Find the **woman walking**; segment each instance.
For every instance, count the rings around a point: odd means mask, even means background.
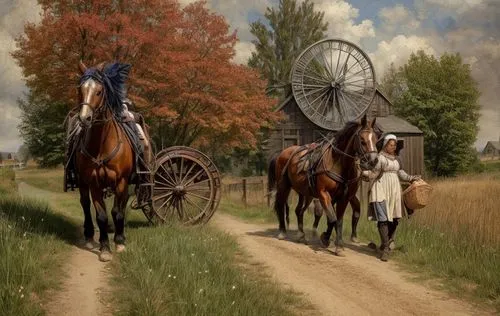
[[[396,154],[397,138],[394,134],[389,134],[384,137],[382,149],[378,157],[378,162],[375,168],[370,171],[363,171],[363,175],[364,179],[373,182],[369,195],[369,201],[368,218],[377,222],[378,229],[381,241],[381,261],[387,261],[389,257],[389,244],[394,241],[395,234],[399,221],[402,216],[402,207],[403,209],[401,186],[400,180],[410,182],[420,179],[419,175],[413,176],[409,175],[403,170],[401,160]]]

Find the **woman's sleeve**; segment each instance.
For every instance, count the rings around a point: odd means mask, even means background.
[[[406,173],[407,172],[402,169],[404,168],[401,168],[401,162],[398,158],[398,161],[400,169],[398,170],[398,174],[399,180],[404,181],[410,182],[413,178],[413,177]]]

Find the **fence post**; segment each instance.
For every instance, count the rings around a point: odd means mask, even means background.
[[[245,206],[246,208],[247,204],[247,179],[245,178],[243,178],[242,182],[243,190],[243,194],[242,199]]]

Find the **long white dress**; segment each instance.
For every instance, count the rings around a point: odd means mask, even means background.
[[[410,181],[412,177],[402,170],[397,158],[384,152],[381,152],[378,157],[378,162],[374,169],[367,174],[369,178],[374,181],[369,194],[369,202],[385,202],[385,209],[387,220],[392,222],[394,218],[402,218],[401,187],[400,180],[406,181]],[[369,219],[374,220],[374,218],[370,218]]]

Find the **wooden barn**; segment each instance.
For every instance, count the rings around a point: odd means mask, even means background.
[[[292,85],[296,85],[296,91],[292,93],[277,107],[276,111],[282,111],[285,115],[286,119],[276,126],[271,132],[265,147],[269,157],[289,146],[306,144],[320,140],[330,132],[334,132],[340,129],[343,125],[339,123],[330,125],[338,127],[328,129],[324,128],[325,120],[315,118],[319,110],[310,110],[307,106],[314,107],[314,102],[305,103],[304,100],[309,93],[311,99],[318,100],[320,93],[310,92],[304,88],[310,86],[321,92],[321,83],[325,82],[331,78],[326,75],[312,82],[305,82],[304,78],[312,78],[312,74],[300,74],[299,79],[293,78],[299,71],[292,69]],[[390,102],[376,86],[375,79],[369,74],[365,76],[373,80],[373,94],[365,99],[359,98],[351,102],[345,102],[344,107],[356,107],[356,102],[367,104],[362,112],[352,114],[357,116],[361,113],[366,113],[370,119],[376,117],[376,126],[385,133],[394,133],[403,143],[403,149],[400,153],[406,171],[410,174],[424,174],[424,163],[423,132],[403,119],[394,115],[393,107]],[[335,97],[341,94],[335,90],[336,81],[332,81],[331,85],[332,97],[328,96],[326,103],[335,101]],[[330,115],[330,117],[339,116],[348,113],[348,109],[336,112],[328,113],[324,110],[324,116]],[[330,49],[337,49],[334,43],[326,41],[321,44]],[[321,66],[327,68],[331,64],[322,61]],[[317,74],[319,68],[316,64],[313,73]],[[330,53],[332,61],[338,57]],[[300,65],[300,59],[305,57],[301,55],[296,63]],[[352,92],[351,95],[359,95],[361,92]],[[300,99],[301,105],[297,103],[297,95]],[[363,93],[370,90],[363,87]],[[315,49],[317,55],[318,47],[311,47]],[[359,56],[355,62],[361,62]],[[370,63],[367,67],[373,68]],[[351,68],[355,67],[346,63]],[[317,109],[322,109],[320,104]],[[359,83],[362,79],[356,79]],[[329,56],[328,50],[325,55]],[[337,59],[341,60],[340,54]],[[365,82],[369,81],[362,78]],[[331,122],[335,123],[332,118]]]

